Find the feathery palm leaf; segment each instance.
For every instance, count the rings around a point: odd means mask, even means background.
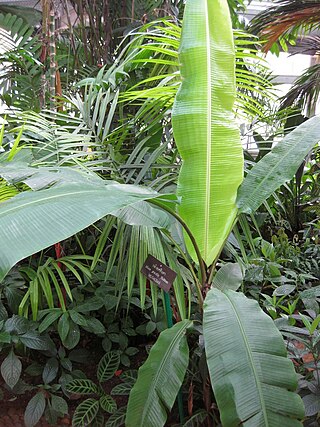
[[[142,79],[135,85],[130,87],[122,96],[125,101],[141,101],[146,100],[142,107],[142,112],[151,109],[155,100],[161,101],[161,108],[171,108],[173,100],[180,83],[178,52],[181,34],[181,30],[178,25],[167,20],[149,24],[136,33],[136,40],[127,48],[128,52],[125,61],[130,61],[130,64],[140,64],[139,71],[147,75],[146,79]],[[272,85],[268,76],[268,70],[263,60],[257,58],[256,44],[251,35],[237,30],[234,34],[236,53],[236,70],[237,96],[236,110],[241,110],[252,116],[262,115],[261,106],[257,95],[271,96],[270,89]],[[124,67],[125,71],[129,72],[132,70]]]
[[[10,107],[25,109],[34,108],[35,110],[39,109],[39,101],[41,66],[39,60],[41,45],[39,38],[34,33],[34,29],[27,24],[22,18],[9,14],[4,15],[0,13],[0,27],[2,30],[0,33],[0,38],[3,48],[0,57],[1,70],[0,71],[0,87],[1,99]]]
[[[307,111],[308,115],[315,111],[317,103],[319,99],[320,91],[320,64],[316,64],[316,65],[309,67],[300,77],[296,79],[293,85],[287,94],[286,94],[281,103],[281,108],[284,109],[288,107],[297,107],[303,111]]]
[[[12,1],[6,2],[0,2],[0,13],[4,15],[11,14],[23,19],[24,23],[30,26],[34,26],[40,22],[42,17],[41,11],[34,7],[28,7],[19,5],[15,5]]]
[[[285,46],[286,35],[297,36],[298,32],[319,28],[320,24],[320,2],[316,0],[279,0],[275,5],[260,13],[252,20],[251,27],[252,31],[267,40],[266,44],[263,46],[263,50],[267,52],[278,40],[283,41],[282,46]]]

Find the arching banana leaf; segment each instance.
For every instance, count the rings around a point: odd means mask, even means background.
[[[104,181],[94,184],[82,182],[67,184],[38,191],[33,191],[22,193],[0,204],[0,281],[4,278],[12,266],[20,260],[53,244],[69,237],[82,230],[101,218],[140,201],[160,197],[159,194],[146,188],[130,185],[108,184]]]
[[[175,100],[172,116],[173,129],[176,142],[183,161],[178,183],[178,193],[181,198],[179,213],[191,229],[206,264],[210,265],[218,255],[233,225],[237,211],[235,203],[237,190],[243,178],[243,157],[239,134],[232,111],[235,98],[235,67],[233,37],[227,0],[191,0],[186,3],[183,25],[180,52],[182,83]],[[187,242],[188,251],[196,261],[195,252],[190,241]]]
[[[304,158],[309,152],[320,140],[320,117],[316,116],[303,123],[291,132],[257,163],[253,167],[249,172],[239,189],[238,194],[237,203],[240,213],[252,213],[276,190],[292,178],[301,164]]]
[[[204,307],[204,318],[203,329],[207,359],[212,385],[219,409],[223,427],[234,427],[240,425],[244,427],[302,427],[300,420],[304,415],[304,408],[300,397],[294,391],[297,385],[297,378],[292,363],[287,357],[285,346],[280,333],[271,319],[260,308],[257,302],[246,298],[243,294],[228,290],[222,292],[217,289],[211,289],[207,295]]]

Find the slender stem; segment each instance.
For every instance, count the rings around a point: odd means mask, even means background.
[[[197,291],[197,293],[200,303],[201,307],[203,304],[203,298],[201,290],[201,285],[197,276],[191,264],[186,255],[181,248],[173,238],[167,230],[161,230],[161,231],[174,245],[178,250],[181,255],[188,266],[193,277],[194,278]]]
[[[165,305],[165,309],[167,320],[167,324],[168,328],[174,327],[173,326],[173,314],[170,301],[170,297],[168,292],[163,292]],[[181,423],[183,423],[184,415],[183,404],[182,393],[182,389],[180,389],[177,396],[178,402],[179,414]]]
[[[56,40],[55,29],[56,31],[55,24],[55,13],[54,4],[52,0],[50,1],[49,24],[49,56],[50,62],[49,69],[50,71],[49,86],[50,104],[52,108],[55,108],[56,83]]]
[[[182,218],[174,211],[157,200],[153,199],[154,200],[148,200],[149,202],[150,203],[166,211],[174,217],[182,226],[186,232],[189,237],[194,248],[198,259],[201,275],[201,286],[203,290],[206,284],[206,268],[200,252],[199,248],[191,231],[188,226]]]
[[[216,268],[217,258],[211,266],[210,265],[209,276],[208,283],[210,286],[213,280],[214,274]]]

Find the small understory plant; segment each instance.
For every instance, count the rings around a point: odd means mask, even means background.
[[[92,425],[97,426],[112,426],[114,422],[119,426],[123,424],[125,416],[125,408],[117,408],[117,404],[112,396],[120,395],[124,396],[128,395],[136,379],[136,375],[135,371],[129,371],[121,375],[122,371],[118,371],[120,360],[120,352],[112,351],[104,355],[99,362],[97,369],[97,374],[98,384],[89,379],[75,379],[67,384],[67,389],[69,393],[84,396],[90,396],[78,405],[73,416],[72,425],[75,427],[82,427]],[[103,385],[112,378],[118,373],[124,381],[112,388],[111,395],[105,392]],[[105,415],[110,414],[107,424],[105,424]]]

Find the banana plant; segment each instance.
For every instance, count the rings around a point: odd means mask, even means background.
[[[48,170],[45,174],[51,174],[50,185],[39,190],[22,193],[0,204],[0,281],[12,266],[20,260],[50,245],[67,238],[108,214],[120,217],[122,208],[134,207],[137,203],[148,203],[162,209],[177,219],[184,228],[187,251],[199,268],[196,296],[202,318],[206,357],[213,390],[220,412],[222,426],[229,427],[240,425],[257,427],[300,426],[304,411],[301,399],[294,392],[297,384],[293,366],[286,356],[286,351],[280,334],[269,317],[259,308],[258,304],[236,291],[239,285],[227,275],[216,273],[216,262],[232,228],[241,213],[252,213],[281,185],[291,178],[309,151],[320,139],[320,120],[316,116],[297,128],[256,164],[243,180],[243,158],[239,135],[232,111],[235,98],[235,67],[233,37],[227,0],[186,0],[180,52],[182,83],[176,97],[173,112],[173,131],[183,163],[179,177],[177,193],[181,202],[175,210],[172,206],[177,199],[172,195],[162,195],[143,187],[119,184],[79,173],[68,174],[68,180],[62,174],[70,169]],[[137,381],[130,394],[126,422],[127,426],[159,427],[164,425],[184,379],[189,359],[187,334],[193,331],[193,320],[185,319],[162,333],[140,371]],[[13,180],[8,171],[4,152],[0,174],[9,182]],[[25,176],[18,179],[30,183],[31,171],[26,171]]]
[[[178,181],[178,195],[182,198],[177,210],[185,229],[187,250],[194,260],[199,263],[201,274],[201,293],[204,298],[203,308],[201,298],[199,304],[203,317],[203,331],[205,351],[212,387],[220,412],[223,427],[244,426],[300,426],[304,413],[302,401],[295,392],[297,381],[293,366],[287,357],[283,341],[273,322],[260,308],[258,304],[236,291],[240,284],[236,285],[230,276],[220,274],[219,281],[214,280],[216,261],[232,228],[240,214],[254,212],[271,193],[294,174],[303,158],[320,138],[320,123],[317,117],[293,132],[249,172],[243,183],[243,158],[239,135],[232,112],[235,96],[234,49],[230,19],[226,1],[204,0],[187,0],[184,16],[180,54],[182,83],[176,96],[172,114],[173,132],[183,162]],[[184,320],[160,335],[147,360],[140,370],[137,381],[130,394],[125,426],[163,426],[181,388],[188,365],[188,347],[186,333],[192,330],[192,321]]]

